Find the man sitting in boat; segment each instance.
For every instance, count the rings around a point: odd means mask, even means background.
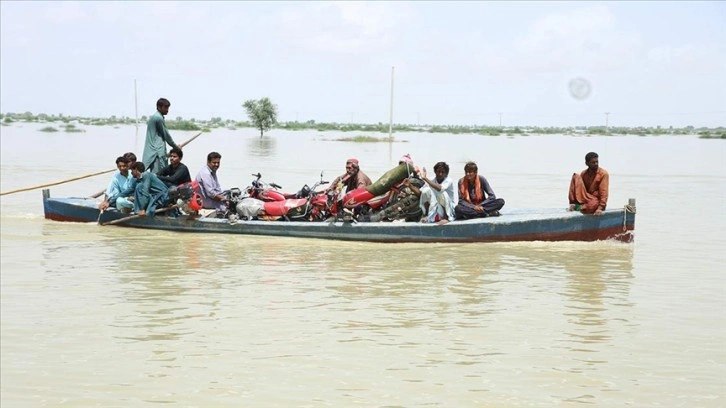
[[[568,197],[569,201],[569,211],[579,211],[585,214],[593,214],[597,216],[601,215],[606,208],[609,192],[609,173],[604,169],[599,167],[599,158],[597,153],[593,152],[588,152],[585,157],[585,161],[587,168],[580,173],[574,173],[571,180]]]
[[[157,208],[165,206],[169,202],[168,190],[165,184],[154,174],[150,172],[145,172],[145,166],[143,162],[136,162],[132,170],[133,177],[137,180],[137,184],[135,188],[134,199],[134,212],[139,215],[144,216],[147,214],[154,215]]]
[[[199,184],[203,200],[203,209],[215,209],[218,217],[223,218],[227,210],[227,201],[217,177],[217,172],[220,166],[221,158],[221,154],[217,152],[210,152],[207,156],[207,165],[200,170],[195,179]]]
[[[181,163],[181,159],[183,158],[183,151],[177,147],[170,150],[169,157],[170,164],[162,169],[158,174],[159,179],[167,185],[167,187],[176,186],[191,182],[190,172],[185,164]]]
[[[127,182],[116,201],[116,207],[120,212],[129,213],[133,211],[134,207],[133,200],[134,202],[134,194],[137,181],[131,173],[131,170],[137,161],[136,155],[132,152],[127,152],[122,156],[128,160],[129,176]]]
[[[442,224],[455,220],[455,207],[458,202],[458,193],[454,186],[453,180],[449,176],[450,169],[447,163],[443,162],[439,162],[434,165],[435,178],[432,180],[427,177],[426,169],[421,170],[417,168],[417,173],[422,180],[426,183],[420,190],[420,207],[423,213],[423,216],[420,221],[426,223],[432,223],[437,222]],[[412,189],[416,190],[415,185]]]
[[[478,166],[473,162],[467,162],[464,168],[465,176],[459,180],[458,184],[459,196],[458,204],[455,208],[456,219],[466,219],[477,218],[500,215],[499,210],[503,207],[505,203],[503,199],[497,198],[487,179],[484,176],[478,175]]]
[[[356,158],[351,158],[346,161],[345,173],[333,180],[328,189],[326,189],[326,193],[332,191],[351,191],[361,187],[365,187],[371,185],[372,183],[369,177],[360,170],[359,162]],[[344,186],[346,189],[342,190]]]
[[[98,206],[99,210],[103,211],[111,207],[117,207],[117,200],[120,198],[120,194],[126,190],[126,186],[133,177],[129,169],[129,160],[123,156],[119,156],[116,160],[116,164],[118,171],[113,176],[104,194],[104,199]],[[128,208],[132,208],[133,204],[125,200],[118,203],[124,205]],[[127,203],[131,204],[129,207]]]

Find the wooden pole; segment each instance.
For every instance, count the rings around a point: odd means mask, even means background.
[[[393,140],[392,132],[393,110],[394,87],[394,75],[395,67],[392,67],[391,76],[391,90],[390,105],[389,126],[389,140]]]
[[[14,190],[4,192],[0,193],[0,197],[1,196],[12,194],[20,192],[33,190],[57,185],[79,180],[116,171],[116,168],[112,169],[88,174],[56,182],[49,183],[36,186],[22,188]],[[185,146],[192,141],[198,137],[203,133],[201,132],[191,138],[178,146],[181,148]],[[104,190],[99,193],[90,197],[96,198],[103,194],[106,191]]]
[[[100,224],[102,226],[114,225],[134,219],[137,219],[141,217],[148,216],[150,215],[141,215],[137,214],[133,215],[127,217],[121,218],[104,223]],[[172,209],[177,208],[177,205],[171,205],[173,206],[166,207],[155,211],[155,215],[168,211]],[[100,220],[100,215],[99,218]]]
[[[95,176],[112,172],[117,169],[110,169],[112,170],[107,170],[76,177],[56,182],[44,184],[36,186],[17,189],[0,193],[0,196],[26,191],[38,189],[47,187],[66,183],[78,180]]]
[[[180,148],[182,148],[195,139],[203,133],[201,132],[196,135],[188,140],[179,145]],[[94,194],[89,197],[91,198],[97,198],[104,194],[105,192],[105,190],[101,190],[101,191]]]
[[[138,114],[138,108],[137,87],[137,83],[135,78],[134,80],[134,92],[135,114],[135,143],[134,148],[137,152],[138,148],[138,135],[139,131]]]

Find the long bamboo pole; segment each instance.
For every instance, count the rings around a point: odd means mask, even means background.
[[[117,224],[142,217],[146,216],[148,215],[143,215],[135,214],[137,215],[132,215],[127,217],[121,218],[104,223],[99,224],[102,226],[113,225]],[[160,214],[164,212],[168,211],[172,209],[177,208],[177,205],[171,205],[173,206],[166,207],[155,211],[155,214]],[[100,221],[100,216],[99,219]]]
[[[64,180],[57,182],[50,183],[29,187],[8,191],[0,193],[0,196],[26,191],[38,189],[47,187],[66,183],[99,175],[109,173],[114,171],[117,169],[113,169],[107,170],[88,174]]]
[[[27,191],[48,187],[63,184],[70,182],[79,180],[104,174],[116,171],[116,168],[108,170],[101,171],[71,178],[56,182],[48,183],[30,187],[27,187],[0,193],[0,197],[1,196]],[[202,134],[201,132],[191,138],[178,146],[181,148],[185,146],[192,141]],[[105,190],[99,194],[92,197],[94,198],[99,197]]]
[[[195,139],[203,133],[201,132],[196,135],[188,140],[179,145],[179,148],[182,148]],[[105,189],[104,189],[90,196],[90,198],[97,198],[104,194],[105,193]]]

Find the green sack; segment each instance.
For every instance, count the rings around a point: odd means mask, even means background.
[[[366,187],[366,190],[375,196],[378,196],[383,194],[390,190],[395,184],[408,177],[409,173],[413,171],[413,164],[402,163],[387,172],[372,184]]]

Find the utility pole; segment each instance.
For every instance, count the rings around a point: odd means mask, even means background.
[[[138,151],[139,125],[138,120],[138,107],[137,86],[137,82],[135,78],[134,81],[134,94],[135,116],[135,146],[134,144],[135,151]]]
[[[420,114],[421,113],[417,112],[417,125],[420,126]]]
[[[504,114],[500,113],[498,114],[499,116],[499,126],[501,129],[502,125],[502,115]]]
[[[605,112],[605,122],[606,132],[609,132],[609,118],[610,112]]]
[[[390,106],[389,127],[389,140],[393,140],[392,132],[393,110],[394,87],[394,77],[395,67],[392,66],[391,75],[391,89]]]

